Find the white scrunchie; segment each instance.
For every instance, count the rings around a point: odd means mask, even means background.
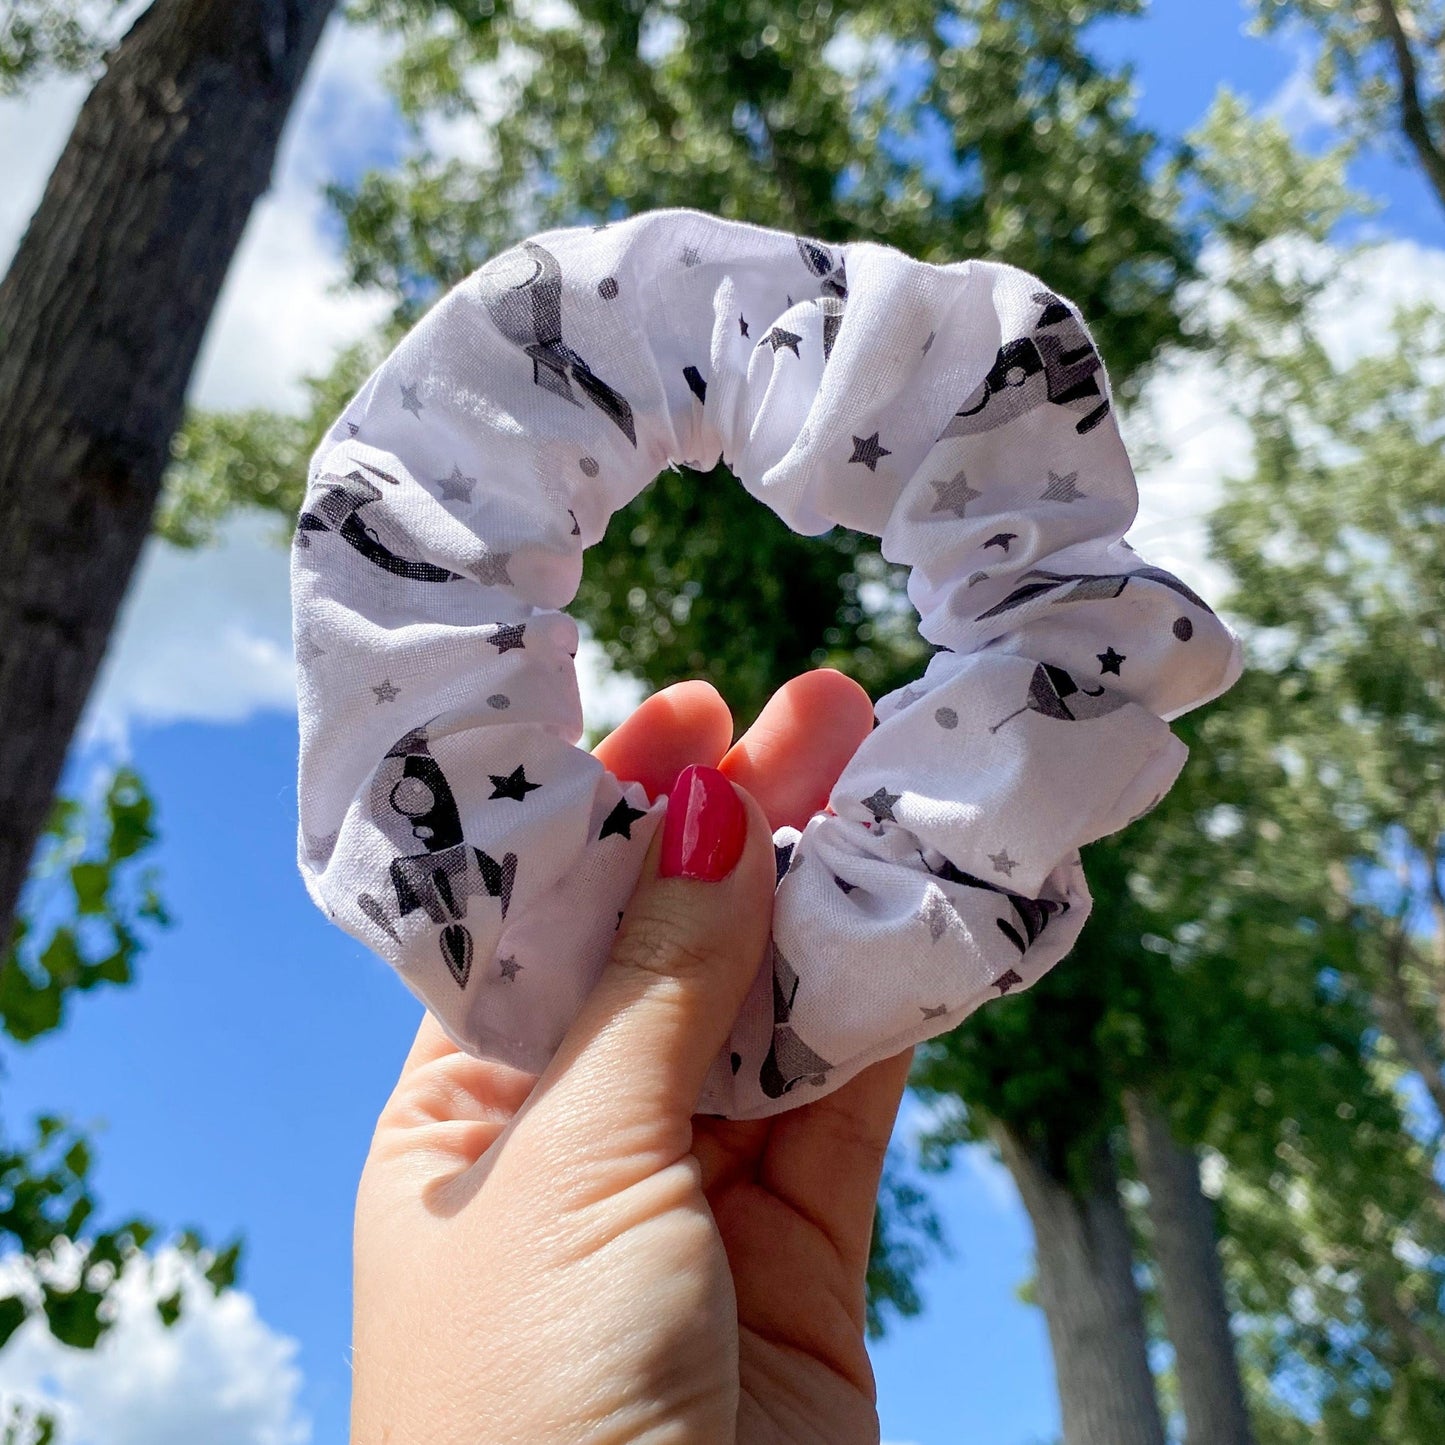
[[[551,231],[497,256],[438,302],[363,387],[315,455],[292,560],[296,649],[300,670],[300,869],[315,902],[386,959],[465,1050],[540,1072],[600,970],[662,808],[582,750],[574,623],[563,611],[578,590],[584,548],[601,537],[610,517],[674,460],[707,470],[722,456],[748,489],[798,532],[815,535],[837,524],[881,537],[884,557],[908,566],[922,637],[940,647],[921,679],[877,703],[879,721],[805,830],[781,829],[772,948],[699,1105],[739,1119],[773,1114],[835,1089],[870,1063],[953,1026],[986,1000],[1029,985],[1071,948],[1091,906],[1076,850],[1146,812],[1173,783],[1187,752],[1163,722],[1224,691],[1240,672],[1239,643],[1197,595],[1122,542],[1138,501],[1099,355],[1074,308],[1018,269],[977,261],[934,267],[873,243],[831,246],[690,211],[664,211],[605,226]]]

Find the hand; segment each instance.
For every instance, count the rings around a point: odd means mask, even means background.
[[[659,692],[596,750],[613,772],[661,794],[688,763],[716,766],[738,786],[749,826],[741,857],[721,882],[657,878],[660,828],[606,970],[541,1079],[459,1053],[427,1015],[379,1122],[361,1182],[356,1217],[353,1445],[570,1445],[574,1442],[727,1442],[847,1445],[879,1439],[872,1376],[864,1344],[864,1282],[878,1180],[911,1055],[876,1064],[830,1096],[768,1120],[741,1122],[691,1116],[709,1065],[724,1044],[766,946],[774,878],[771,829],[808,820],[871,726],[871,706],[856,685],[826,670],[792,680],[730,751],[731,717],[716,691],[697,682]]]

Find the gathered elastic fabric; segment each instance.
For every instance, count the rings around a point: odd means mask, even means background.
[[[314,455],[292,556],[301,745],[299,864],[310,894],[327,915],[389,962],[464,1050],[540,1073],[601,969],[664,807],[582,750],[576,624],[565,612],[579,585],[584,550],[655,475],[677,462],[706,472],[722,458],[751,494],[803,535],[843,526],[879,537],[884,558],[912,569],[907,590],[934,653],[922,677],[876,702],[877,725],[839,777],[826,812],[778,833],[772,943],[698,1108],[740,1119],[773,1114],[834,1090],[870,1063],[953,1027],[984,1002],[1028,987],[1071,949],[1091,907],[1078,849],[1148,811],[1172,784],[1187,754],[1165,721],[1223,692],[1240,673],[1239,642],[1197,594],[1122,541],[1138,501],[1103,364],[1078,311],[1031,275],[997,263],[924,264],[876,243],[834,245],[686,211],[663,211],[595,227],[548,231],[497,256],[442,298],[365,383]]]

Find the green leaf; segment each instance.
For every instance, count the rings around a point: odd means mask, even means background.
[[[156,1301],[156,1309],[163,1326],[169,1328],[175,1324],[181,1316],[183,1304],[183,1294],[180,1289],[174,1293]]]
[[[6,1344],[28,1317],[28,1308],[23,1300],[14,1296],[0,1298],[0,1349]]]

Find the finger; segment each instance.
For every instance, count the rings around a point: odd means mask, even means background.
[[[648,697],[626,720],[594,749],[594,753],[618,779],[642,783],[651,800],[669,791],[676,776],[685,767],[696,762],[714,767],[732,742],[733,719],[719,692],[705,681],[693,680],[675,684]]]
[[[787,824],[799,828],[825,806],[836,779],[871,730],[874,710],[867,694],[857,683],[832,669],[821,669],[793,678],[774,694],[745,735],[727,752],[718,768],[759,801],[773,829]]]
[[[761,963],[769,934],[775,876],[770,829],[759,805],[711,768],[694,768],[679,776],[608,962],[518,1123],[519,1130],[541,1139],[570,1178],[596,1177],[595,1166],[618,1164],[646,1175],[682,1157],[689,1148],[691,1114]]]
[[[912,1062],[912,1049],[870,1066],[833,1093],[775,1118],[761,1162],[760,1182],[781,1199],[795,1206],[828,1235],[844,1262],[862,1280],[867,1266],[875,1207],[885,1156]]]

